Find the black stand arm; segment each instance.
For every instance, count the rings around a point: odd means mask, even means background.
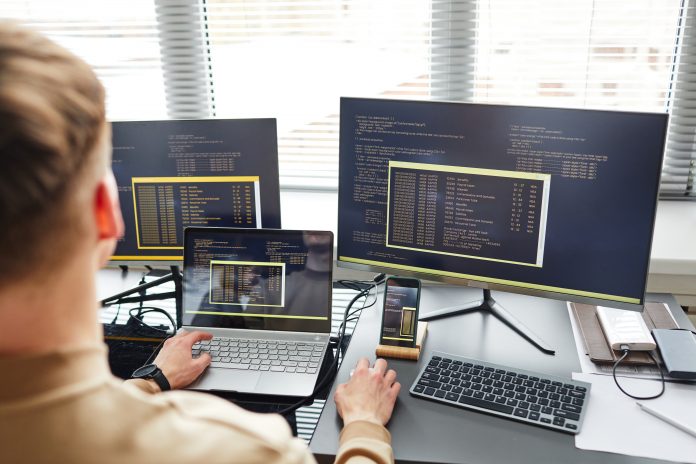
[[[171,273],[152,281],[137,286],[104,299],[100,302],[102,307],[118,304],[131,303],[142,303],[146,301],[150,301],[163,300],[171,298],[175,298],[177,327],[181,327],[182,315],[182,275],[177,265],[170,266]],[[172,292],[164,292],[147,295],[146,291],[151,288],[155,287],[170,281],[174,281],[175,290]],[[138,296],[130,296],[130,295],[138,294]]]
[[[539,337],[519,320],[493,299],[489,289],[483,290],[483,299],[458,306],[441,309],[429,314],[420,317],[419,320],[426,321],[462,314],[475,311],[487,311],[503,322],[524,338],[535,346],[544,353],[554,355],[556,351]]]

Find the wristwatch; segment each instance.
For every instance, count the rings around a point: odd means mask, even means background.
[[[143,379],[147,380],[151,379],[155,381],[162,391],[171,390],[171,387],[167,379],[159,367],[155,364],[146,364],[139,368],[134,371],[131,378],[136,379]]]

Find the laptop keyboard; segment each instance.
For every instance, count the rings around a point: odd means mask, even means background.
[[[258,339],[246,339],[214,337],[211,341],[204,341],[194,344],[192,352],[194,357],[198,357],[201,353],[208,352],[212,358],[211,366],[231,369],[314,374],[319,370],[326,345],[325,343],[298,342]]]
[[[412,395],[462,408],[475,410],[572,434],[579,433],[585,410],[586,401],[589,394],[590,384],[565,378],[538,373],[443,353],[434,353],[410,389]]]

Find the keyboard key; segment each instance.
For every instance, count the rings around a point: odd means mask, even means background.
[[[540,418],[540,414],[537,412],[530,412],[528,418],[531,420],[539,420]]]
[[[445,399],[456,402],[459,398],[459,394],[454,393],[450,392],[445,395]]]
[[[234,363],[230,363],[218,362],[213,361],[210,365],[212,367],[218,367],[230,369],[245,370],[249,370],[249,364]]]
[[[524,418],[526,418],[528,414],[528,411],[524,409],[515,409],[514,412],[514,416]]]
[[[414,387],[414,391],[418,393],[423,393],[425,389],[426,388],[422,385],[417,385]],[[294,373],[294,368],[293,371]],[[289,369],[288,370],[289,372]]]
[[[560,409],[556,409],[553,413],[554,416],[577,421],[580,417],[579,414],[574,413],[566,411]]]
[[[563,404],[562,407],[562,409],[570,412],[579,413],[581,412],[582,408],[578,406],[570,404]]]
[[[427,388],[426,388],[424,393],[431,396],[435,394],[436,390],[435,388],[429,387]]]
[[[460,396],[459,403],[478,407],[504,413],[509,415],[514,409],[510,406],[475,398],[464,396]]]
[[[437,390],[435,394],[436,397],[439,398],[444,398],[446,396],[446,392],[443,390]]]

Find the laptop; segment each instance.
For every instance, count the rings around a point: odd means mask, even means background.
[[[311,231],[235,228],[189,227],[184,232],[183,308],[182,328],[189,331],[200,330],[213,333],[213,340],[194,344],[194,357],[208,351],[213,358],[212,365],[188,388],[198,390],[301,397],[313,394],[330,337],[333,253],[333,233],[326,231]]]

